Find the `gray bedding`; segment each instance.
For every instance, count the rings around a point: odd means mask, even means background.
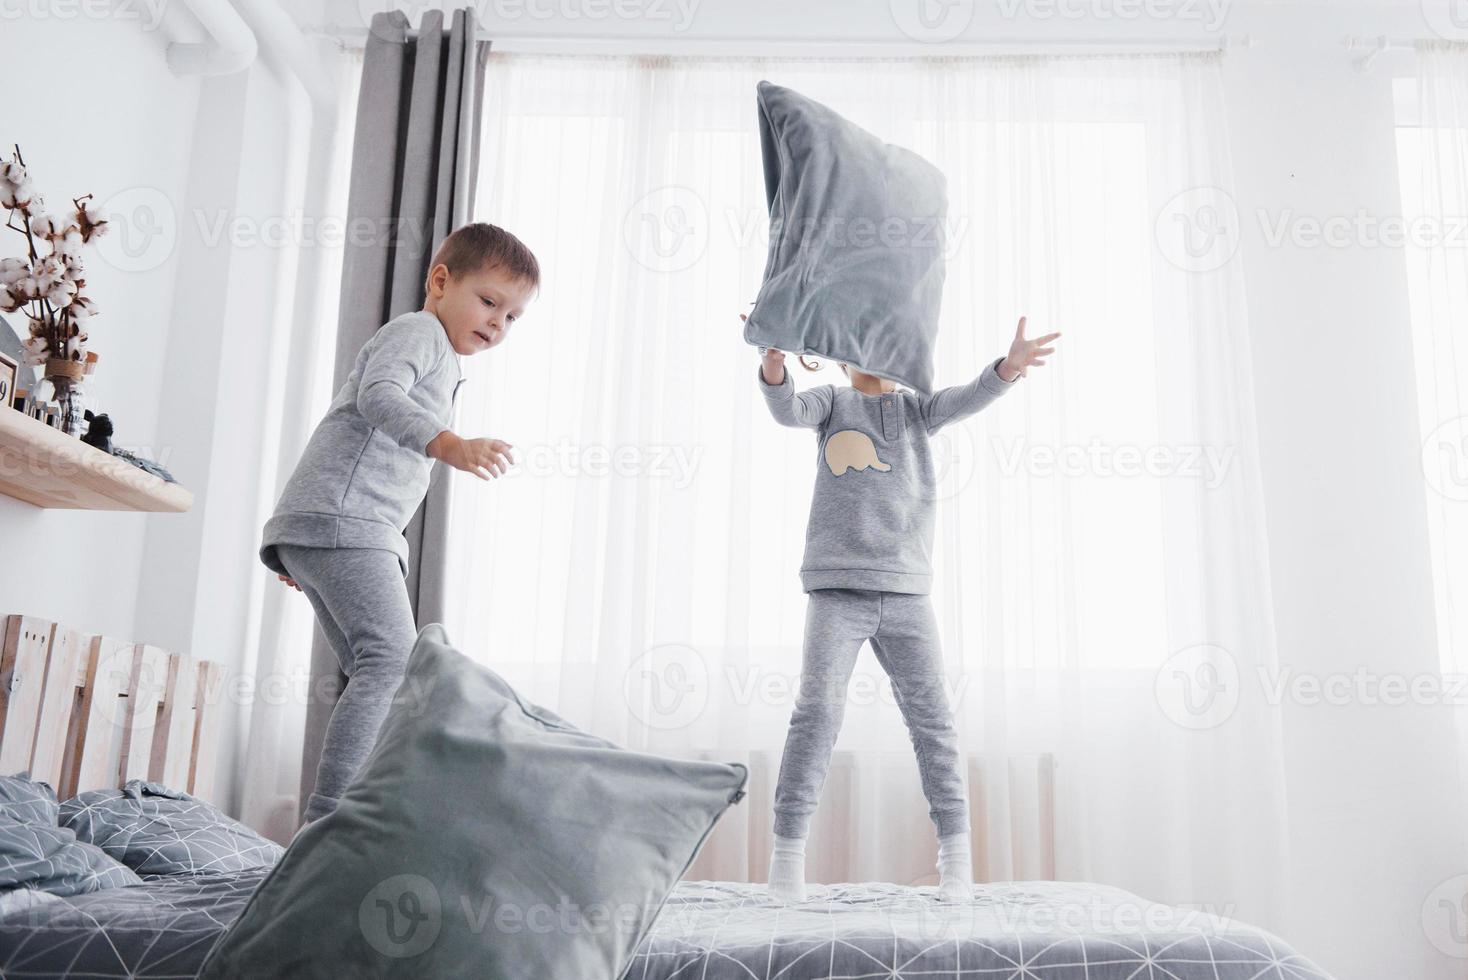
[[[1276,937],[1260,930],[1146,902],[1119,889],[1089,884],[1034,882],[979,885],[973,904],[949,908],[933,900],[933,889],[879,884],[810,886],[811,902],[795,908],[773,905],[756,884],[685,882],[679,883],[625,976],[629,980],[851,980],[858,978],[917,980],[1161,980],[1330,980],[1326,973]],[[145,877],[144,884],[63,898],[38,895],[0,898],[0,976],[7,978],[193,978],[215,938],[233,921],[267,871],[259,869],[231,874]],[[39,898],[29,909],[15,898]]]
[[[60,898],[42,892],[7,893],[0,905],[0,975],[9,980],[40,980],[46,978],[193,978],[213,942],[238,915],[269,867],[227,874],[144,876],[141,884]]]
[[[1327,973],[1263,930],[1150,903],[1115,887],[1063,882],[1019,882],[976,886],[973,903],[951,907],[935,901],[933,887],[913,888],[887,884],[808,886],[810,901],[796,908],[773,905],[764,895],[762,885],[684,881],[674,893],[626,975],[627,980],[858,980],[1164,980],[1330,980]]]

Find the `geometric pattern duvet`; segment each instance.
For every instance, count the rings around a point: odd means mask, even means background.
[[[1327,973],[1267,931],[1197,912],[1151,903],[1118,888],[1084,883],[1035,881],[977,885],[973,903],[952,906],[936,901],[934,888],[875,883],[807,886],[809,902],[791,907],[770,902],[761,884],[685,882],[672,894],[627,974],[629,980],[812,980],[828,978],[886,980],[1274,980],[1331,980]]]
[[[52,978],[193,978],[212,944],[241,911],[270,868],[259,868],[226,874],[145,876],[143,884],[60,898],[41,892],[5,896],[17,907],[0,918],[0,975],[9,980]]]
[[[1264,930],[1188,910],[1172,910],[1108,886],[1061,882],[1025,882],[978,885],[973,903],[952,906],[937,902],[932,887],[915,888],[879,883],[808,886],[809,903],[792,907],[770,902],[761,883],[680,882],[624,975],[629,980],[1164,980],[1332,980],[1327,973]],[[144,884],[61,898],[38,893],[6,895],[0,902],[0,975],[9,980],[143,978],[193,978],[214,940],[235,920],[269,868],[225,874],[145,877]]]

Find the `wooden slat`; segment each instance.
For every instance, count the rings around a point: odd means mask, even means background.
[[[0,774],[10,774],[29,769],[35,743],[36,728],[44,688],[45,664],[54,623],[30,616],[9,615],[6,620],[4,645],[0,657]]]
[[[168,678],[153,740],[148,779],[164,783],[171,788],[183,790],[187,784],[193,745],[196,672],[193,659],[186,654],[170,654]]]
[[[82,634],[58,624],[53,629],[31,763],[32,778],[46,782],[59,791],[73,715],[76,707],[78,674],[82,667],[88,644]]]
[[[74,737],[76,764],[68,769],[58,790],[67,799],[81,791],[117,785],[118,768],[113,762],[124,732],[128,685],[133,666],[134,644],[101,635],[91,637],[85,667],[78,723]]]
[[[131,778],[148,779],[153,748],[153,740],[169,675],[169,653],[152,645],[138,644],[133,649],[133,660],[128,684],[122,738],[123,743],[116,785],[121,785]]]
[[[198,665],[195,700],[195,723],[187,792],[213,803],[218,759],[218,742],[220,727],[221,701],[224,685],[224,672],[221,664],[201,660]]]

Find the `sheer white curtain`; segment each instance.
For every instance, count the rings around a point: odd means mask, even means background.
[[[632,748],[751,764],[750,797],[723,819],[690,877],[764,880],[774,780],[800,662],[804,599],[797,576],[814,470],[814,435],[773,423],[755,386],[756,353],[742,342],[738,317],[758,291],[768,228],[753,95],[761,77],[794,88],[937,163],[950,179],[949,264],[937,368],[940,385],[964,383],[1005,350],[1021,313],[1033,334],[1063,330],[1056,356],[992,408],[941,435],[945,488],[938,506],[934,600],[969,769],[978,874],[987,879],[1051,877],[1109,882],[1163,901],[1208,904],[1272,925],[1285,862],[1279,719],[1257,677],[1276,662],[1250,382],[1245,309],[1217,55],[830,61],[491,56],[478,219],[504,224],[537,251],[545,271],[542,294],[502,348],[467,361],[459,428],[515,443],[521,465],[492,485],[455,475],[448,630],[455,641],[538,702]],[[859,660],[836,757],[811,834],[812,879],[931,882],[935,847],[907,734],[870,649]],[[835,366],[809,376],[791,362],[798,386],[844,381]]]
[[[292,101],[287,123],[301,152],[298,159],[279,163],[297,169],[302,177],[282,213],[302,215],[300,240],[281,253],[282,284],[275,321],[264,326],[262,341],[270,345],[273,370],[262,382],[265,392],[259,409],[269,417],[265,431],[279,434],[273,453],[267,452],[257,488],[257,529],[264,526],[313,429],[330,405],[344,236],[350,232],[345,223],[347,182],[362,57],[356,50],[326,63],[337,83],[335,116],[313,108],[302,93]],[[252,554],[263,586],[252,597],[245,648],[255,656],[239,670],[248,686],[241,689],[239,756],[236,768],[242,821],[273,839],[288,843],[298,824],[301,764],[314,618],[307,602],[277,582]]]
[[[1403,94],[1404,125],[1397,130],[1404,214],[1417,219],[1421,233],[1409,237],[1406,248],[1430,549],[1432,555],[1441,669],[1456,676],[1468,671],[1468,605],[1462,598],[1468,588],[1468,339],[1468,229],[1463,226],[1468,217],[1468,43],[1418,42],[1415,77]],[[1458,711],[1460,770],[1468,783],[1468,718]]]

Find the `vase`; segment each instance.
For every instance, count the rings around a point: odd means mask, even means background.
[[[59,427],[62,432],[77,437],[82,436],[85,425],[82,392],[82,380],[84,373],[84,366],[82,362],[57,358],[47,359],[44,378],[54,387],[54,398],[59,410]]]

